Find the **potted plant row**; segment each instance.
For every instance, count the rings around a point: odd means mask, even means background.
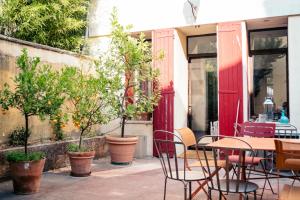
[[[99,58],[91,72],[74,67],[65,67],[60,71],[54,71],[50,65],[40,65],[40,58],[30,58],[26,49],[22,50],[22,54],[17,60],[19,72],[15,77],[13,86],[5,83],[0,92],[0,104],[3,110],[14,108],[18,109],[23,115],[25,124],[24,152],[17,151],[6,154],[9,162],[15,193],[20,194],[31,194],[39,190],[42,171],[45,163],[45,154],[41,152],[28,152],[29,122],[33,116],[37,116],[42,120],[49,119],[53,121],[58,119],[66,122],[70,119],[79,132],[79,144],[72,143],[67,147],[71,165],[71,176],[88,176],[91,172],[91,165],[95,152],[90,146],[84,144],[84,137],[90,133],[95,125],[103,125],[118,117],[121,121],[121,136],[112,135],[106,136],[111,156],[111,164],[127,164],[132,163],[137,137],[125,136],[125,126],[127,121],[136,117],[153,111],[160,98],[160,91],[158,85],[158,71],[152,68],[152,60],[150,44],[145,39],[143,34],[138,38],[133,38],[128,32],[130,28],[119,25],[115,10],[111,18],[112,30],[112,38],[109,52]],[[151,90],[146,91],[144,86],[151,86]]]
[[[57,78],[58,73],[52,70],[50,66],[44,65],[39,68],[40,58],[30,58],[26,49],[23,49],[22,54],[17,60],[17,65],[20,72],[15,77],[13,81],[15,86],[11,86],[5,83],[3,88],[0,92],[0,104],[3,110],[7,110],[11,108],[18,109],[24,117],[25,127],[25,135],[23,139],[24,147],[24,152],[18,151],[11,152],[6,155],[6,157],[9,162],[11,174],[13,180],[14,192],[18,194],[29,194],[37,192],[39,189],[41,176],[45,162],[45,154],[42,152],[28,152],[29,124],[30,120],[33,116],[37,116],[42,120],[56,112],[61,106],[64,101],[64,97],[60,94],[62,88]]]

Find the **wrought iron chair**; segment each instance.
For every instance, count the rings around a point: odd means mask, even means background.
[[[275,131],[276,125],[273,123],[260,123],[244,122],[246,123],[235,125],[236,131],[236,136],[241,136],[239,137],[246,136],[252,137],[269,138],[274,138],[275,136]],[[262,189],[261,198],[262,199],[264,192],[266,184],[267,182],[273,194],[275,194],[275,193],[269,179],[268,174],[266,167],[266,164],[268,160],[273,164],[273,151],[270,156],[267,156],[265,151],[263,157],[258,156],[258,151],[256,151],[254,155],[254,159],[252,160],[251,161],[251,157],[247,156],[245,158],[245,162],[255,170],[256,167],[260,165],[262,168],[262,173],[253,173],[257,175],[262,175],[266,178],[265,179],[264,185]],[[229,157],[229,160],[234,164],[237,160],[237,155],[233,155]],[[273,169],[273,166],[270,168]]]
[[[278,138],[294,138],[298,139],[300,135],[298,131],[297,127],[296,127],[293,125],[289,124],[288,126],[281,125],[277,126],[275,132],[275,136]]]
[[[232,142],[232,147],[215,147],[203,144],[199,148],[203,150],[205,158],[206,171],[208,171],[208,176],[209,180],[208,185],[208,190],[210,199],[212,199],[211,191],[214,190],[219,191],[219,199],[222,199],[222,194],[238,193],[244,196],[244,199],[248,199],[248,195],[252,192],[256,200],[256,190],[258,189],[258,185],[247,180],[250,178],[251,171],[250,167],[248,171],[244,169],[250,164],[245,163],[245,154],[249,155],[253,155],[255,153],[250,145],[242,140],[237,138],[229,137],[224,137],[224,139],[229,140],[226,142]],[[218,173],[212,174],[218,166],[218,159],[219,157],[223,159],[225,163],[225,175],[222,169],[216,172]],[[235,163],[236,167],[236,174],[231,169],[231,162],[229,158],[233,153],[239,157]],[[207,156],[211,151],[213,154],[214,162],[210,162]],[[213,138],[215,136],[204,136],[199,140],[209,137]],[[249,156],[253,162],[255,156]],[[240,147],[244,147],[241,150]],[[244,171],[244,174],[240,173]]]
[[[192,182],[205,181],[206,177],[201,170],[195,171],[189,171],[187,168],[185,160],[186,160],[186,147],[183,141],[177,136],[173,133],[168,131],[160,130],[156,130],[154,133],[154,144],[157,151],[165,178],[164,191],[164,200],[166,199],[166,192],[167,180],[169,179],[182,182],[184,186],[184,200],[192,200]],[[177,151],[181,150],[184,152],[182,161],[178,158]],[[189,188],[189,195],[186,193]]]
[[[193,170],[191,169],[196,168],[203,167],[205,163],[205,158],[204,160],[203,152],[199,151],[197,147],[198,143],[195,137],[195,135],[191,129],[187,127],[185,127],[180,129],[176,129],[180,136],[187,149],[186,150],[186,156],[184,161],[186,162],[186,166],[188,170]],[[197,182],[199,183],[199,187],[193,192],[192,197],[193,197],[202,189],[208,197],[208,195],[206,191],[203,187],[207,184],[208,180],[206,180],[202,182]],[[225,168],[225,162],[220,160],[219,159],[218,164],[219,168],[215,169],[217,170],[221,170],[220,169]],[[208,141],[200,141],[203,143],[208,143],[212,142],[210,137]],[[213,162],[212,154],[208,157],[210,158],[210,162]],[[188,148],[193,146],[193,150]],[[217,139],[217,137],[214,138]],[[195,169],[198,170],[200,169]]]

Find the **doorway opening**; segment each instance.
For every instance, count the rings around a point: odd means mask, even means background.
[[[188,125],[195,133],[197,138],[205,135],[210,134],[211,124],[218,120],[218,76],[217,67],[216,38],[216,34],[211,34],[207,35],[195,36],[188,37],[188,53],[189,63],[188,67],[189,75],[189,104],[188,121]]]

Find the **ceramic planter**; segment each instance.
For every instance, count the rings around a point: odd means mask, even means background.
[[[70,158],[71,170],[71,176],[79,177],[83,177],[88,176],[91,174],[91,169],[92,159],[94,158],[95,154],[94,150],[90,152],[68,152],[69,160]]]
[[[11,176],[13,181],[13,185],[14,191],[17,194],[32,194],[38,192],[40,187],[41,177],[43,170],[45,162],[45,159],[41,159],[43,160],[33,161],[12,162],[10,162],[10,166]]]
[[[136,145],[138,141],[138,137],[135,136],[131,137],[123,137],[125,138],[114,136],[106,136],[106,142],[107,142],[109,146],[109,150],[111,158],[111,163],[113,164],[117,164],[126,165],[131,163],[132,162],[135,151]]]

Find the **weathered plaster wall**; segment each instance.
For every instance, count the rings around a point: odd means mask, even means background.
[[[51,64],[56,70],[66,65],[73,66],[82,67],[87,70],[93,62],[92,58],[81,56],[77,54],[70,52],[46,46],[10,38],[0,35],[0,90],[3,85],[6,82],[13,86],[13,77],[18,71],[16,63],[17,57],[20,55],[23,48],[27,48],[29,53],[30,57],[40,57],[42,64]],[[12,109],[6,112],[0,112],[0,144],[6,142],[10,132],[18,127],[24,126],[24,120],[22,116],[18,110]],[[46,139],[53,137],[52,130],[48,120],[42,122],[35,117],[30,117],[30,126],[32,133],[29,141],[36,141],[40,142]],[[64,130],[66,134],[70,136],[71,134],[77,132],[73,126],[69,125]]]

